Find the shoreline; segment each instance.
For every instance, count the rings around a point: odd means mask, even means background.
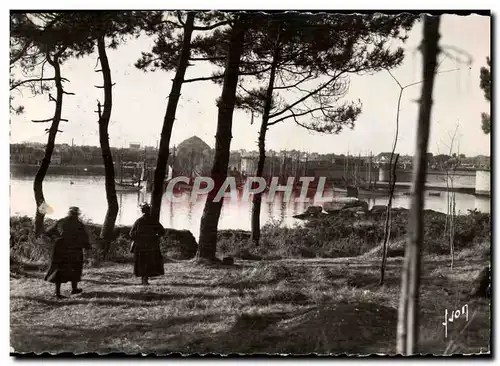
[[[261,229],[261,244],[256,248],[250,238],[250,231],[238,229],[221,229],[217,231],[217,251],[220,256],[231,256],[237,258],[283,259],[290,258],[332,258],[363,255],[368,253],[379,252],[384,233],[385,210],[377,210],[362,217],[349,210],[343,210],[336,213],[306,220],[302,226],[286,227],[276,224],[263,225]],[[467,214],[457,215],[455,219],[455,249],[481,250],[491,245],[491,214],[472,211]],[[34,227],[33,218],[26,216],[10,216],[10,240],[11,256],[47,259],[51,252],[41,246],[33,231]],[[180,258],[189,259],[194,257],[198,246],[196,238],[190,230],[181,230],[165,227],[166,233],[162,240],[162,250],[169,258],[176,259]],[[424,209],[425,252],[438,255],[449,253],[449,242],[443,238],[443,234],[446,220],[446,214]],[[403,254],[408,231],[409,209],[392,209],[391,242],[389,246],[389,256],[398,256]],[[115,226],[112,241],[112,257],[120,260],[132,258],[129,251],[131,240],[128,235],[132,225]],[[94,250],[99,250],[100,242],[99,236],[102,224],[85,222]],[[56,220],[45,219],[45,226],[49,225]]]
[[[48,171],[46,177],[80,177],[84,178],[99,177],[104,179],[104,168],[101,166],[51,166]],[[426,182],[425,191],[451,192],[462,193],[480,197],[491,198],[491,192],[476,192],[475,186],[455,186],[451,189],[433,182]],[[373,189],[369,189],[359,186],[359,199],[387,195],[389,183],[376,181]],[[11,167],[10,176],[10,181],[17,179],[24,180],[27,178],[32,179],[38,168],[37,166],[21,166]],[[332,190],[341,194],[346,193],[346,189],[340,184],[338,179],[334,178],[326,177],[324,190],[328,191]],[[395,187],[395,192],[407,192],[411,190],[411,182],[396,182]],[[176,183],[174,190],[188,190],[193,188],[193,184],[186,184],[181,181]],[[300,192],[303,186],[296,180],[292,191]],[[309,190],[316,188],[315,184],[309,185]],[[243,190],[243,186],[236,185],[238,191]],[[165,192],[169,183],[165,180]],[[315,182],[322,177],[313,177]],[[270,185],[266,185],[265,191],[268,191]],[[466,177],[471,175],[462,175]],[[235,178],[229,176],[227,178]]]
[[[104,166],[101,164],[94,165],[90,164],[51,164],[49,167],[48,174],[72,175],[76,172],[86,175],[91,172],[99,172],[99,174],[104,174]],[[39,165],[35,164],[11,163],[9,165],[11,173],[18,174],[35,174],[38,169]],[[458,170],[455,174],[456,177],[462,176],[463,177],[475,177],[476,170],[483,170],[481,169],[472,169],[465,168]],[[331,175],[330,179],[338,179],[345,174],[343,167],[336,167],[331,170]],[[406,169],[398,169],[397,173],[404,177],[412,175],[412,170]],[[438,170],[429,170],[427,175],[438,176],[446,176],[445,172]],[[369,170],[360,170],[360,176],[364,176]],[[400,179],[400,182],[410,182],[410,179]],[[124,168],[127,170],[133,171],[133,168]],[[375,172],[379,169],[375,168]],[[148,168],[153,168],[152,166]]]

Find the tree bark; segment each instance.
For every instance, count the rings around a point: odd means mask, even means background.
[[[48,130],[48,139],[45,151],[44,157],[38,170],[35,177],[33,186],[36,205],[35,222],[35,234],[39,235],[43,233],[45,212],[41,211],[41,206],[45,201],[43,190],[43,181],[50,165],[51,159],[55,144],[55,140],[58,130],[62,112],[63,92],[59,60],[59,56],[60,52],[54,56],[52,60],[48,51],[47,53],[47,61],[54,69],[55,74],[54,76],[57,93],[55,102],[56,104],[54,116],[52,120],[51,126]]]
[[[156,167],[154,174],[154,179],[151,198],[151,214],[154,219],[159,220],[164,187],[165,178],[167,171],[167,166],[169,155],[169,145],[173,127],[175,121],[176,111],[184,78],[189,61],[191,49],[191,42],[195,13],[193,12],[188,12],[184,27],[183,44],[176,73],[174,77],[165,115],[162,129],[159,147],[158,156]]]
[[[245,32],[245,26],[242,19],[240,18],[235,20],[231,34],[229,48],[224,76],[223,86],[221,98],[218,104],[218,120],[216,136],[215,156],[211,172],[211,176],[215,184],[213,190],[208,194],[200,224],[200,235],[197,256],[197,261],[201,260],[216,261],[217,230],[222,206],[222,199],[218,202],[213,201],[218,191],[227,177],[228,165],[229,161],[233,114],[235,103],[235,97],[239,72],[240,60],[242,52]]]
[[[421,46],[423,57],[423,83],[420,102],[417,136],[417,148],[414,158],[413,187],[411,208],[409,222],[409,236],[402,274],[402,280],[398,318],[397,339],[397,352],[404,355],[411,355],[417,352],[419,323],[419,293],[421,266],[421,248],[423,240],[423,210],[427,163],[427,154],[432,104],[432,96],[437,57],[439,52],[438,43],[440,37],[439,32],[440,17],[424,15],[423,38]]]
[[[108,207],[102,228],[100,233],[100,237],[102,246],[102,256],[104,261],[108,254],[119,209],[116,191],[115,182],[114,165],[110,147],[108,129],[112,107],[112,83],[109,63],[106,51],[105,40],[105,36],[100,36],[97,41],[98,51],[103,76],[104,88],[104,105],[102,115],[100,112],[100,105],[98,106],[99,110],[99,134],[100,144],[105,172],[105,184],[106,196]]]
[[[259,152],[259,158],[257,166],[256,177],[263,177],[264,166],[266,157],[265,146],[266,132],[267,132],[275,80],[277,66],[279,61],[279,54],[280,50],[279,45],[279,32],[278,34],[272,62],[268,86],[266,92],[266,97],[264,107],[258,142]],[[262,193],[258,193],[253,196],[252,204],[251,227],[251,238],[255,246],[259,246],[260,236],[260,217],[262,198]]]

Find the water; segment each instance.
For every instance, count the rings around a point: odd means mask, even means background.
[[[86,177],[54,176],[47,176],[44,183],[44,193],[46,201],[55,211],[46,217],[58,219],[66,215],[69,206],[77,206],[81,208],[84,218],[96,223],[103,223],[107,207],[103,177],[92,178]],[[206,197],[202,195],[192,203],[188,192],[181,194],[182,202],[172,202],[164,196],[160,221],[165,227],[190,230],[197,238],[199,234],[199,228]],[[301,213],[311,204],[321,204],[314,201],[310,203],[300,202],[295,202],[293,197],[289,203],[283,202],[278,192],[273,202],[267,202],[267,195],[263,196],[261,215],[261,225],[265,224],[272,220],[282,221],[284,225],[292,226],[303,222],[291,216]],[[219,229],[237,229],[250,230],[251,203],[241,199],[241,191],[237,199],[224,201],[219,224]],[[10,202],[11,215],[23,215],[34,216],[35,206],[32,187],[33,179],[29,178],[12,178],[10,184],[11,195]],[[117,225],[131,225],[141,215],[139,204],[150,200],[150,193],[118,193],[118,199],[120,208],[117,220]],[[490,199],[462,193],[456,193],[456,210],[465,214],[468,209],[476,208],[483,212],[490,212]],[[446,193],[441,191],[441,197],[426,196],[425,208],[442,212],[446,212]],[[393,200],[393,207],[409,208],[409,197],[401,194],[396,194]],[[369,206],[387,204],[387,197],[377,197],[367,199]],[[332,197],[333,193],[330,189],[325,189],[324,197]]]

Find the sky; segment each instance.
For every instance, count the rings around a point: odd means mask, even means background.
[[[481,154],[490,156],[490,135],[484,135],[481,129],[481,112],[490,112],[490,106],[479,87],[479,71],[490,54],[490,17],[474,15],[467,16],[443,15],[441,22],[441,46],[448,56],[440,55],[439,71],[460,70],[436,75],[429,151],[435,153],[449,153],[452,136],[458,124],[458,131],[452,151],[470,156]],[[306,131],[289,120],[271,127],[268,132],[266,146],[272,150],[294,149],[309,152],[345,154],[366,154],[390,151],[393,143],[399,87],[390,74],[385,71],[370,75],[353,75],[346,101],[360,99],[364,106],[353,130],[345,130],[337,135],[327,135]],[[111,145],[117,147],[126,147],[131,142],[155,147],[159,139],[173,74],[162,71],[144,73],[133,66],[143,51],[149,51],[154,40],[145,36],[130,41],[116,50],[110,50],[108,54],[114,83],[113,94],[113,107],[109,132]],[[62,67],[62,76],[70,80],[64,89],[77,95],[64,97],[63,116],[70,122],[62,122],[56,142],[80,145],[99,145],[96,107],[97,99],[103,100],[103,90],[93,86],[102,84],[102,75],[94,71],[97,57],[94,55],[80,59],[67,61]],[[199,137],[214,148],[217,122],[217,108],[214,101],[220,96],[221,87],[209,81],[183,84],[171,141],[172,146],[194,135]],[[46,142],[47,136],[44,131],[49,125],[32,123],[31,119],[44,119],[52,116],[54,103],[48,102],[48,96],[32,97],[27,90],[16,96],[16,103],[25,105],[25,114],[11,115],[11,143],[31,141]],[[415,139],[418,105],[415,101],[419,98],[422,83],[404,89],[400,112],[400,126],[397,152],[412,155],[415,149]],[[417,50],[422,38],[422,24],[416,23],[405,45],[406,55],[403,65],[391,72],[403,86],[422,80],[421,57]],[[234,112],[231,149],[257,150],[259,119],[251,126],[249,115],[239,111]],[[210,75],[213,69],[207,64],[189,67],[186,78]],[[473,64],[468,64],[462,54],[469,56]]]

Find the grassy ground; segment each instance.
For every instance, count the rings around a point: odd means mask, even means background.
[[[298,259],[271,261],[236,261],[234,266],[204,267],[185,260],[165,263],[165,276],[153,280],[148,288],[139,287],[139,279],[132,277],[132,265],[108,263],[99,268],[85,268],[81,294],[60,301],[53,297],[53,285],[43,281],[43,268],[29,265],[10,273],[11,346],[15,352],[72,352],[76,353],[95,352],[102,354],[113,352],[166,354],[171,352],[194,353],[273,353],[286,354],[395,353],[395,346],[401,258],[389,258],[385,287],[378,286],[378,258],[339,258],[335,259]],[[491,326],[489,300],[469,299],[465,293],[471,289],[471,281],[486,261],[458,259],[452,271],[445,257],[432,256],[425,259],[421,289],[421,339],[419,352],[439,354],[488,352]],[[448,324],[448,339],[444,335],[444,312],[461,308],[466,303],[469,308],[469,320],[460,319]],[[69,294],[69,283],[62,291]]]

